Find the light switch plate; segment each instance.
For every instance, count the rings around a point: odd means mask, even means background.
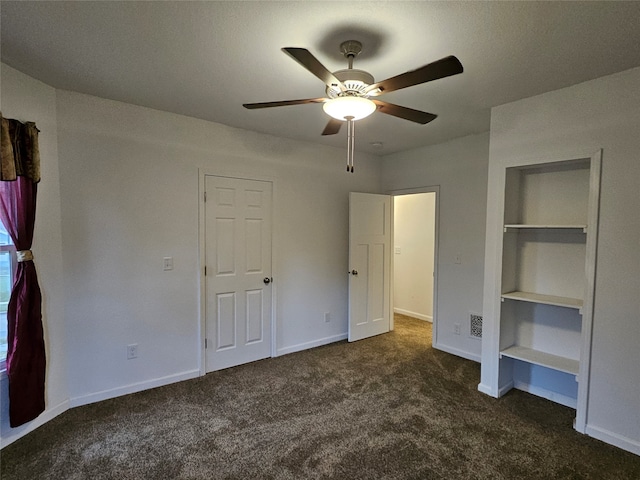
[[[166,271],[173,270],[173,257],[164,257],[163,260],[163,270]]]

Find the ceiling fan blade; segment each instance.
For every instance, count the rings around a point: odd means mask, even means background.
[[[314,98],[310,99],[291,100],[283,101],[268,102],[254,103],[247,103],[242,105],[248,109],[255,109],[275,107],[284,106],[305,104],[316,103],[323,103],[327,101],[327,98]]]
[[[365,92],[373,96],[382,94],[419,84],[458,74],[463,72],[463,67],[459,60],[454,56],[448,56],[412,71],[407,72],[371,85],[366,88]]]
[[[286,47],[281,49],[289,55],[328,86],[337,88],[341,91],[347,90],[340,80],[339,80],[306,49],[302,48]]]
[[[325,135],[332,135],[337,134],[340,130],[341,127],[344,122],[340,120],[335,119],[331,118],[333,119],[330,119],[322,133],[323,137]]]
[[[437,118],[437,115],[405,107],[374,99],[373,101],[377,106],[378,111],[390,115],[417,123],[422,124],[428,123]]]

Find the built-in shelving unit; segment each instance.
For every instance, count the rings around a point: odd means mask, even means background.
[[[590,348],[597,231],[601,156],[599,152],[593,156],[557,162],[516,162],[504,168],[504,208],[500,230],[495,231],[495,242],[500,250],[495,288],[496,296],[488,302],[495,327],[487,329],[494,338],[482,344],[494,349],[491,354],[483,355],[483,370],[487,357],[496,359],[486,363],[493,368],[485,391],[499,396],[514,387],[575,408],[577,412],[575,429],[584,430],[586,422],[586,402]]]

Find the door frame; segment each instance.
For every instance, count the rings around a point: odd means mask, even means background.
[[[436,347],[438,343],[438,292],[439,238],[439,218],[440,188],[439,184],[432,186],[428,186],[391,190],[386,192],[393,198],[397,196],[413,194],[428,193],[435,193],[435,199],[434,240],[434,271],[432,299],[433,310],[432,315],[432,346]],[[395,269],[393,253],[391,256],[391,275],[390,302],[392,315],[390,321],[390,329],[393,330],[394,326],[393,314],[394,310],[393,304],[394,294],[394,273]],[[395,252],[395,232],[392,223],[392,252]],[[392,209],[394,209],[394,202],[392,201]],[[393,215],[391,220],[395,221]]]
[[[249,175],[239,172],[213,172],[198,168],[198,301],[199,331],[198,339],[199,351],[199,376],[206,376],[206,350],[205,346],[206,332],[206,278],[204,273],[205,265],[205,220],[205,180],[207,176],[211,176],[244,180],[270,182],[272,186],[271,217],[272,226],[271,231],[271,272],[276,281],[271,283],[271,339],[270,354],[272,358],[277,356],[276,328],[277,286],[278,273],[276,267],[275,240],[276,236],[274,227],[275,223],[276,185],[275,178],[267,176],[259,176]]]

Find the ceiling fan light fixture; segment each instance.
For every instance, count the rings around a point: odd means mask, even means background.
[[[346,121],[350,116],[352,120],[358,120],[366,117],[372,114],[376,109],[376,104],[372,101],[366,98],[354,96],[342,96],[330,100],[324,103],[323,108],[326,113],[337,120]]]

